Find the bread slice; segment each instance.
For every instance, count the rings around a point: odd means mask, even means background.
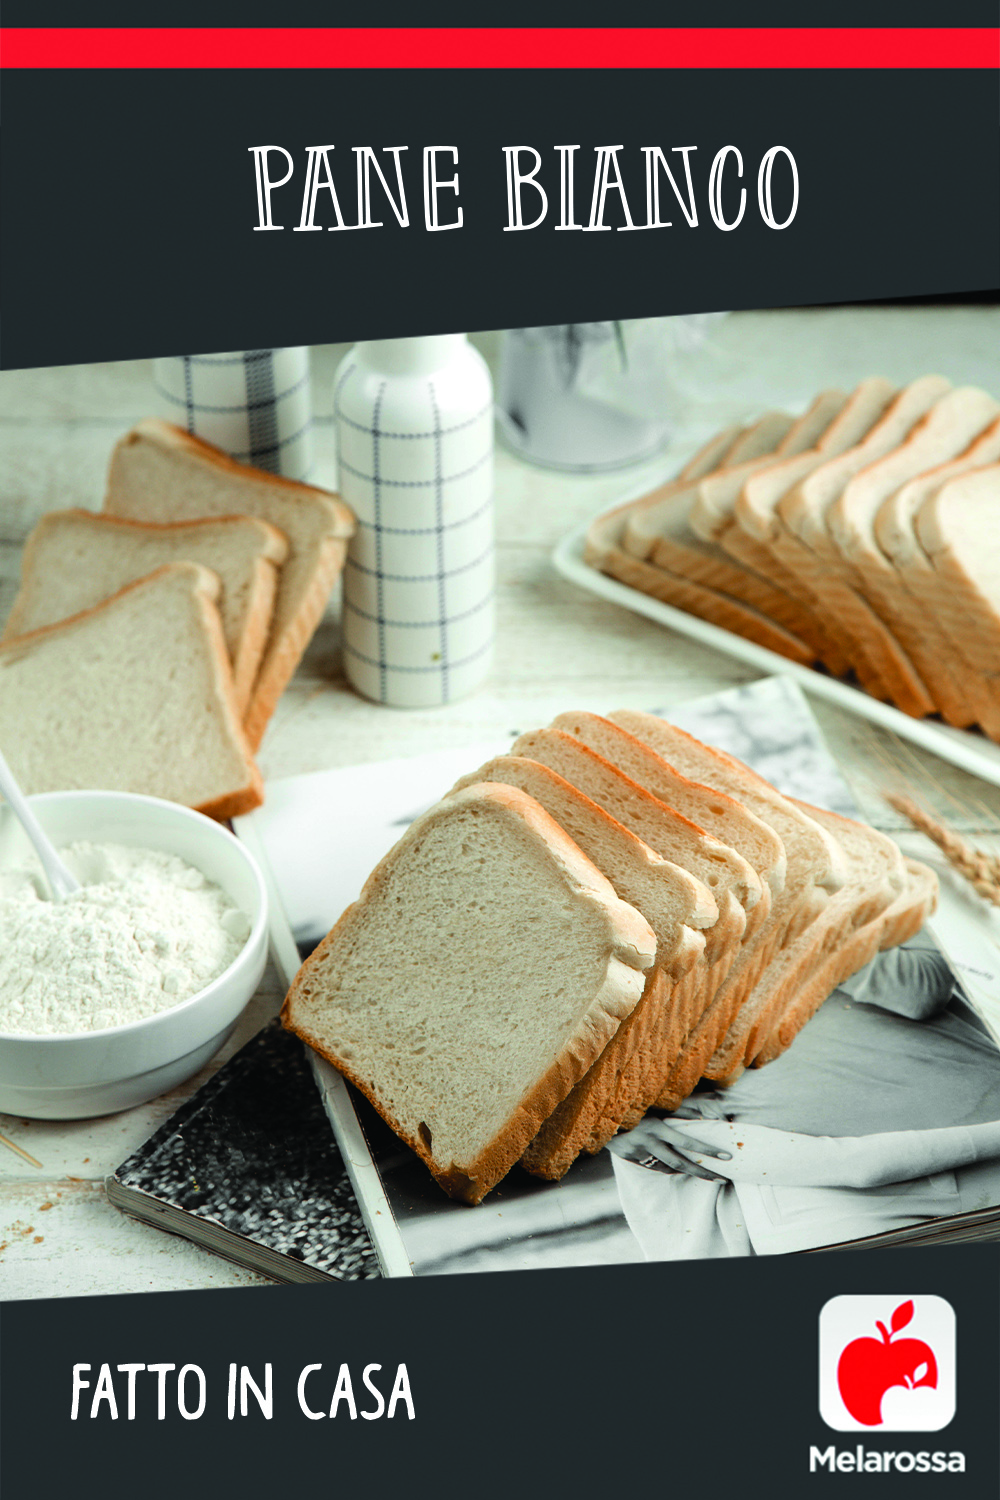
[[[930,685],[945,720],[959,728],[978,722],[993,738],[1000,738],[1000,699],[995,688],[976,671],[958,640],[948,634],[939,613],[949,607],[950,585],[934,568],[933,563],[921,545],[914,526],[915,516],[927,499],[942,484],[971,470],[1000,461],[1000,419],[992,423],[959,457],[908,480],[884,500],[875,519],[875,532],[879,547],[893,565],[903,588],[896,607],[905,612],[909,623],[908,649],[920,674]]]
[[[395,1132],[422,1158],[446,1193],[470,1203],[478,1203],[522,1154],[541,1124],[589,1068],[639,1001],[655,951],[655,937],[645,918],[617,897],[609,883],[538,803],[515,787],[484,783],[456,792],[416,821],[369,878],[362,893],[299,972],[284,1003],[283,1021],[363,1092]]]
[[[825,580],[824,591],[828,607],[838,609],[841,626],[855,641],[866,641],[869,610],[859,607],[864,600],[876,611],[913,663],[923,654],[923,618],[914,627],[904,606],[905,592],[893,563],[881,550],[874,525],[882,503],[908,480],[963,453],[1000,414],[1000,404],[984,390],[964,386],[945,393],[920,420],[902,444],[851,478],[826,513],[827,528],[841,557],[836,573]],[[936,708],[943,708],[935,684],[941,665],[923,678]]]
[[[647,973],[642,999],[585,1075],[547,1119],[522,1159],[522,1164],[534,1174],[554,1181],[564,1175],[586,1144],[594,1124],[606,1108],[631,1057],[644,1047],[659,1045],[653,1038],[688,1029],[687,1004],[695,985],[683,981],[705,954],[704,932],[718,920],[718,907],[708,888],[684,870],[662,858],[547,766],[515,756],[498,757],[458,783],[458,787],[484,782],[498,782],[519,788],[536,800],[610,881],[617,895],[643,913],[656,935],[656,964]]]
[[[883,912],[853,931],[845,941],[830,948],[811,951],[807,946],[786,956],[783,978],[784,987],[793,999],[786,1009],[779,1024],[752,1062],[756,1068],[771,1062],[788,1049],[802,1028],[838,986],[873,959],[879,951],[901,944],[917,934],[933,913],[937,903],[938,883],[933,871],[917,861],[907,859],[903,889]]]
[[[782,417],[781,424],[761,425],[760,432],[768,431],[777,444],[736,462],[731,451],[724,465],[698,483],[678,490],[669,503],[659,506],[660,532],[647,554],[647,561],[695,584],[719,590],[757,610],[812,645],[814,657],[824,638],[812,616],[794,597],[785,593],[768,575],[747,570],[719,548],[713,535],[723,510],[749,472],[771,461],[773,456],[797,452],[815,442],[817,421],[827,420],[827,396],[796,421]],[[700,516],[704,527],[695,524],[696,514]],[[762,449],[763,435],[755,447]]]
[[[591,565],[628,586],[718,627],[732,632],[801,665],[811,665],[816,659],[816,648],[777,623],[769,616],[721,591],[698,584],[653,564],[635,558],[619,545],[630,507],[626,506],[599,518],[590,527],[585,554]]]
[[[745,430],[742,426],[730,426],[708,440],[683,467],[677,476],[650,494],[627,503],[597,517],[586,533],[584,553],[585,561],[599,571],[604,571],[609,551],[618,549],[622,544],[625,525],[633,517],[638,519],[642,512],[659,503],[660,498],[674,489],[688,484],[712,472],[721,464]]]
[[[861,443],[897,392],[890,382],[877,377],[861,382],[811,450],[767,464],[746,478],[733,506],[731,521],[718,535],[719,546],[739,563],[769,577],[807,611],[816,603],[812,594],[774,551],[772,541],[780,527],[777,504],[796,484],[829,459]],[[846,675],[852,663],[826,625],[816,619],[824,635],[817,654],[834,675]]]
[[[729,426],[708,441],[675,477],[643,496],[621,507],[624,518],[621,531],[621,543],[630,555],[639,558],[648,558],[660,534],[661,517],[670,512],[676,493],[699,480],[703,474],[711,474],[724,463],[739,462],[740,455],[756,450],[757,443],[776,443],[768,427],[759,439],[755,422],[753,426]]]
[[[802,898],[798,889],[786,891],[787,858],[782,840],[774,828],[729,795],[686,778],[651,747],[611,721],[583,713],[559,715],[552,726],[573,735],[653,795],[688,816],[708,832],[726,842],[750,862],[772,900],[762,900],[749,915],[740,951],[680,1048],[670,1050],[677,1068],[685,1057],[693,1088],[707,1059],[723,1039],[741,1007],[744,998],[784,937],[792,911]],[[616,1128],[640,1119],[652,1093],[642,1089],[629,1104],[625,1114],[613,1122]],[[661,1092],[665,1051],[656,1060],[657,1092]],[[589,1149],[610,1139],[610,1131],[601,1139],[593,1136]],[[691,1052],[697,1037],[697,1052]]]
[[[0,647],[0,744],[25,793],[72,789],[97,789],[143,793],[188,805],[219,819],[245,813],[263,802],[263,789],[236,710],[230,667],[216,602],[221,588],[216,575],[193,563],[179,562],[166,565],[89,610]]]
[[[559,729],[541,729],[519,736],[510,752],[548,766],[652,848],[658,855],[686,869],[711,890],[719,909],[719,920],[706,935],[706,957],[712,963],[726,955],[732,941],[741,942],[750,914],[763,896],[762,883],[750,863],[724,842],[709,835],[689,819],[655,797],[575,738]]]
[[[629,554],[639,559],[649,559],[664,534],[685,528],[699,475],[685,473],[680,484],[675,481],[661,487],[635,506],[623,533],[623,546]],[[736,433],[731,444],[716,455],[712,470],[721,466],[741,463],[774,452],[795,420],[786,413],[770,412]]]
[[[762,468],[770,468],[775,462],[789,461],[796,456],[816,451],[830,427],[839,417],[850,397],[839,389],[829,389],[819,393],[800,417],[793,422],[772,454],[734,464],[727,464],[701,481],[691,506],[690,527],[703,541],[717,541],[732,521],[735,502],[748,478]]]
[[[938,618],[985,684],[994,694],[1000,687],[1000,595],[996,564],[1000,525],[1000,463],[979,468],[952,479],[931,492],[915,515],[915,530],[940,582],[933,595]]]
[[[625,550],[623,543],[625,527],[633,521],[640,525],[643,512],[660,504],[665,498],[715,470],[733,452],[744,452],[746,429],[729,427],[708,442],[689,462],[676,479],[649,495],[600,515],[587,530],[584,548],[585,563],[652,597],[742,636],[801,664],[810,664],[815,658],[814,648],[765,614],[717,590],[704,587],[640,560]]]
[[[664,857],[690,871],[711,888],[719,908],[719,921],[706,934],[704,984],[693,990],[687,1007],[688,1031],[694,1028],[736,962],[750,914],[763,896],[763,887],[751,865],[728,844],[717,840],[651,794],[581,742],[560,730],[546,729],[522,736],[514,745],[514,753],[536,759],[556,770]],[[600,1124],[606,1139],[613,1135],[626,1115],[641,1117],[660,1092],[664,1078],[684,1046],[685,1034],[670,1028],[655,1047],[630,1060],[614,1098]],[[602,1142],[598,1133],[588,1142],[587,1150],[597,1149]]]
[[[904,888],[905,868],[902,854],[893,840],[869,826],[799,802],[794,804],[835,837],[851,864],[851,880],[832,898],[814,926],[795,943],[777,953],[775,962],[760,976],[725,1041],[705,1069],[705,1077],[727,1082],[756,1056],[777,1024],[788,999],[789,950],[801,951],[808,942],[816,958],[846,942],[854,929],[867,923],[890,905]]]
[[[856,387],[840,411],[817,440],[813,448],[772,462],[747,476],[733,505],[731,522],[747,537],[766,544],[778,534],[781,525],[777,510],[778,503],[798,483],[829,459],[854,448],[863,441],[897,393],[894,385],[880,377],[871,377]],[[755,554],[764,564],[769,565],[774,561],[770,553]],[[719,532],[719,540],[724,542],[730,530],[728,526]]]
[[[221,580],[219,609],[233,673],[235,698],[241,714],[245,711],[269,633],[280,566],[286,557],[289,546],[279,530],[263,521],[241,516],[159,526],[76,509],[46,513],[28,537],[22,560],[21,585],[2,636],[5,642],[90,608],[169,561],[190,561],[210,568]]]
[[[635,711],[617,711],[608,718],[650,747],[680,772],[738,800],[778,834],[786,851],[787,866],[785,885],[773,904],[770,922],[758,942],[746,945],[665,1075],[656,1100],[663,1108],[675,1108],[690,1092],[727,1038],[751,991],[775,953],[809,928],[850,875],[844,851],[828,830],[740,762],[703,744],[661,719]]]
[[[778,502],[777,513],[781,524],[771,543],[774,552],[800,580],[800,586],[856,671],[862,684],[877,697],[894,701],[902,710],[918,717],[935,710],[927,688],[892,633],[865,601],[858,599],[855,620],[864,619],[864,633],[841,628],[839,594],[828,588],[842,561],[826,521],[830,509],[853,477],[901,444],[919,420],[951,389],[950,383],[938,376],[925,376],[902,390],[861,444],[828,460],[800,481]]]
[[[331,588],[343,565],[354,522],[351,512],[332,494],[236,463],[220,450],[159,419],[145,419],[120,440],[112,453],[104,510],[109,514],[158,524],[240,514],[260,518],[274,525],[287,539],[289,551],[280,575],[270,635],[245,719],[248,738],[253,748],[258,747],[281,693],[288,684],[323,613]]]
[[[610,713],[607,719],[653,750],[681,775],[735,799],[776,834],[785,849],[786,875],[783,890],[795,893],[803,905],[794,922],[794,931],[802,930],[822,910],[829,895],[840,889],[849,877],[849,868],[839,843],[810,816],[742,762],[720,750],[705,745],[681,729],[653,715],[635,710],[621,710]]]
[[[762,898],[749,913],[743,940],[745,944],[769,918],[773,898],[779,896],[785,885],[787,862],[784,846],[774,829],[733,798],[684,776],[650,747],[610,720],[587,712],[571,712],[558,715],[550,727],[573,736],[659,800],[676,810],[710,835],[738,851],[754,869],[762,885]]]

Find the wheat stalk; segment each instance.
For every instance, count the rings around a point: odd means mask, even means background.
[[[981,897],[1000,907],[1000,858],[978,849],[924,809],[910,797],[892,792],[885,792],[885,799],[916,828],[940,848],[951,865],[970,883]]]

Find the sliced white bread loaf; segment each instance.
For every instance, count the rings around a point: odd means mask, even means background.
[[[795,421],[782,415],[759,425],[756,448],[760,450],[766,438],[778,440],[775,446],[736,462],[734,456],[743,443],[736,444],[721,468],[695,485],[679,489],[668,504],[659,507],[660,532],[647,556],[648,562],[699,585],[719,590],[755,609],[812,645],[814,656],[822,633],[816,631],[813,618],[794,597],[785,593],[770,576],[746,569],[718,546],[713,534],[719,511],[740,488],[730,477],[737,470],[742,478],[777,455],[799,452],[815,440],[817,420],[826,419],[826,401],[821,399],[818,416],[813,409]],[[695,525],[695,514],[699,507],[706,526],[703,532]]]
[[[941,617],[942,608],[947,613],[950,588],[946,578],[939,574],[919,541],[914,524],[916,514],[931,494],[947,481],[1000,460],[1000,419],[996,420],[958,458],[910,479],[881,504],[874,527],[880,548],[892,562],[904,587],[899,607],[906,612],[910,630],[907,646],[919,672],[930,683],[945,720],[959,728],[978,722],[990,736],[1000,739],[1000,697],[994,684],[980,675],[956,638],[951,637]]]
[[[839,413],[821,435],[812,449],[771,463],[746,478],[733,506],[732,521],[747,537],[767,544],[778,533],[781,524],[777,511],[778,502],[799,482],[828,459],[855,447],[866,437],[897,393],[890,381],[873,376],[856,387]],[[771,553],[755,554],[765,563],[771,563]],[[728,526],[720,534],[721,541],[729,534]]]
[[[754,436],[744,441],[745,429],[729,428],[705,445],[675,479],[652,494],[619,507],[596,518],[585,536],[584,557],[587,564],[648,595],[753,641],[804,665],[814,661],[815,649],[762,612],[712,588],[708,589],[635,557],[623,548],[624,528],[632,522],[641,525],[643,512],[663,503],[666,498],[716,469],[733,451],[740,452],[757,440]]]
[[[800,940],[777,953],[775,961],[759,978],[723,1044],[705,1067],[705,1076],[722,1082],[753,1060],[775,1028],[788,1001],[789,952],[809,942],[817,961],[821,956],[846,942],[854,929],[865,924],[889,907],[905,886],[904,858],[894,841],[873,828],[822,809],[795,802],[799,809],[828,831],[844,851],[850,866],[850,880],[833,896],[815,924]]]
[[[793,486],[776,505],[780,526],[770,543],[776,555],[799,580],[804,596],[812,599],[815,612],[820,615],[864,686],[875,696],[895,702],[901,709],[918,717],[933,711],[934,705],[925,685],[888,627],[863,600],[858,600],[857,615],[866,621],[862,636],[841,627],[838,611],[828,597],[827,582],[837,576],[841,557],[826,521],[829,510],[855,475],[900,445],[918,421],[951,389],[949,382],[938,376],[925,376],[903,389],[861,443],[825,462]]]
[[[709,1057],[715,1052],[742,1011],[743,1002],[786,935],[803,897],[798,885],[786,886],[787,858],[782,840],[773,827],[723,791],[690,780],[644,742],[609,720],[582,713],[560,715],[552,726],[571,734],[659,799],[693,819],[706,831],[728,843],[752,863],[772,901],[761,901],[749,916],[739,954],[679,1050],[672,1050],[684,1079],[690,1074],[690,1088],[697,1082]],[[616,1126],[639,1119],[651,1100],[645,1090],[639,1090],[624,1114],[613,1122]],[[610,1130],[600,1139],[592,1139],[590,1149],[610,1139]],[[664,1052],[656,1062],[662,1068]]]
[[[692,995],[689,1013],[689,1031],[696,1026],[737,960],[750,913],[763,896],[763,886],[751,865],[729,845],[716,839],[652,795],[574,737],[554,728],[522,735],[513,748],[513,752],[549,765],[664,857],[690,871],[711,888],[719,908],[719,921],[706,934],[704,986]],[[654,1054],[630,1061],[612,1108],[628,1108],[640,1117],[659,1094],[664,1078],[685,1045],[685,1036],[672,1033]]]
[[[219,611],[232,668],[236,703],[241,714],[245,712],[269,634],[279,573],[289,547],[279,530],[263,521],[242,516],[158,526],[77,509],[46,513],[27,538],[22,559],[21,584],[2,636],[4,642],[60,621],[102,602],[120,589],[169,562],[190,561],[210,568],[221,580]]]
[[[521,735],[512,745],[510,753],[548,766],[653,849],[657,854],[688,871],[711,890],[719,909],[719,921],[706,934],[706,956],[711,963],[727,956],[732,943],[742,942],[749,916],[764,894],[761,881],[749,862],[724,842],[705,833],[700,827],[654,796],[572,736],[558,729],[540,729]]]
[[[757,773],[731,755],[704,744],[677,727],[653,715],[635,710],[621,710],[608,714],[608,720],[648,746],[684,776],[736,800],[775,832],[784,847],[786,858],[785,891],[793,891],[803,903],[791,930],[801,930],[822,910],[829,895],[842,887],[848,878],[848,866],[842,849],[829,833]]]
[[[764,895],[748,915],[744,943],[769,919],[772,901],[785,887],[787,861],[783,843],[772,827],[734,798],[684,776],[652,748],[609,719],[587,712],[570,712],[557,715],[550,727],[570,735],[604,758],[655,797],[695,823],[707,833],[734,848],[755,868]]]
[[[799,664],[810,665],[816,660],[816,648],[763,612],[723,592],[691,581],[649,562],[637,559],[618,546],[624,517],[609,515],[598,519],[590,528],[587,552],[590,557],[600,556],[601,561],[592,565],[628,586],[718,627],[735,633]]]
[[[848,397],[839,390],[822,391],[790,429],[774,454],[725,468],[701,481],[691,509],[689,528],[703,542],[705,562],[711,554],[719,571],[719,586],[763,610],[810,645],[817,659],[836,658],[835,648],[823,624],[783,582],[771,560],[764,568],[750,566],[721,545],[724,533],[734,524],[734,506],[743,486],[754,473],[771,468],[776,462],[814,451],[841,412]],[[654,560],[663,562],[657,551]]]
[[[658,503],[661,497],[673,487],[683,486],[715,470],[722,462],[744,430],[741,426],[730,426],[711,438],[695,454],[674,478],[649,495],[627,503],[597,517],[586,534],[584,554],[586,563],[598,570],[606,571],[604,564],[610,552],[620,549],[626,522]]]
[[[685,529],[700,475],[683,475],[686,482],[680,485],[675,482],[664,486],[635,506],[623,533],[623,546],[629,554],[639,559],[651,558],[659,540],[668,533]],[[737,464],[774,452],[793,423],[793,418],[786,413],[770,412],[736,433],[731,444],[716,457],[716,461],[706,473],[724,465]]]
[[[781,524],[776,510],[780,500],[799,482],[828,459],[854,447],[864,439],[896,393],[890,382],[874,377],[859,384],[812,450],[777,461],[757,470],[746,479],[734,505],[731,521],[718,537],[720,547],[740,563],[770,577],[805,610],[811,611],[815,597],[774,551],[772,541]],[[818,655],[832,673],[845,676],[852,663],[828,628],[814,615],[818,627],[824,632]]]
[[[997,578],[997,560],[1000,543],[1000,463],[973,470],[934,489],[917,511],[914,522],[916,533],[942,584],[933,594],[938,617],[971,664],[994,691],[1000,683],[1000,591]]]
[[[284,1004],[283,1021],[363,1092],[395,1132],[420,1156],[447,1193],[477,1204],[522,1154],[542,1123],[593,1063],[638,1002],[655,952],[655,936],[645,919],[616,896],[610,884],[542,808],[517,788],[485,783],[456,792],[415,822],[369,878],[362,893],[299,972]]]
[[[819,393],[800,417],[793,422],[772,455],[766,455],[740,463],[727,464],[720,470],[701,481],[690,511],[690,527],[703,541],[718,541],[724,531],[733,521],[734,505],[747,479],[761,468],[771,467],[775,462],[790,461],[793,457],[814,451],[842,411],[849,398],[845,392],[830,388]]]
[[[784,888],[774,901],[770,921],[757,943],[746,945],[670,1067],[658,1095],[663,1107],[675,1107],[694,1087],[715,1053],[724,1045],[760,975],[772,961],[774,954],[811,926],[850,875],[844,850],[827,829],[736,759],[708,747],[656,717],[634,711],[618,711],[608,717],[651,748],[682,773],[738,800],[777,833],[786,851],[787,871]]]
[[[758,1067],[775,1060],[790,1046],[802,1028],[837,987],[875,957],[878,951],[901,944],[917,934],[933,913],[937,903],[938,883],[934,872],[919,862],[907,859],[904,886],[887,909],[864,925],[855,929],[843,943],[816,954],[805,948],[787,957],[783,984],[791,999],[778,1026],[753,1060],[753,1066]]]
[[[914,630],[905,607],[905,590],[893,563],[880,548],[874,525],[883,502],[911,478],[959,456],[1000,414],[1000,404],[985,391],[964,386],[945,393],[919,421],[902,444],[853,476],[827,510],[827,527],[841,558],[835,569],[828,573],[823,587],[828,609],[837,609],[840,624],[854,642],[870,644],[867,625],[874,609],[915,665],[924,640],[922,618]],[[936,708],[943,709],[943,699],[934,688],[941,666],[924,681]],[[898,688],[891,659],[885,661],[889,689],[897,696]]]
[[[657,542],[662,518],[670,513],[677,494],[701,478],[703,474],[711,474],[724,463],[736,463],[743,456],[753,453],[759,443],[778,443],[767,427],[759,437],[754,426],[731,426],[707,442],[675,477],[628,505],[621,531],[621,544],[633,558],[647,558]]]
[[[182,803],[221,819],[250,811],[263,801],[262,782],[251,756],[236,707],[231,672],[216,601],[221,587],[215,575],[194,563],[167,564],[94,608],[0,647],[0,744],[24,790],[29,794],[63,789],[100,789],[142,793]]]
[[[718,907],[708,888],[685,871],[663,859],[547,766],[511,755],[494,759],[458,783],[458,787],[485,782],[498,782],[518,788],[534,798],[610,881],[617,895],[646,916],[656,936],[656,964],[647,973],[643,997],[585,1075],[546,1120],[521,1161],[532,1174],[554,1180],[563,1176],[587,1142],[594,1124],[609,1103],[622,1072],[637,1050],[661,1047],[673,1030],[682,1033],[687,1030],[689,998],[697,986],[685,978],[705,954],[704,932],[718,920]]]
[[[331,589],[344,563],[347,541],[355,528],[352,513],[332,494],[236,463],[220,450],[162,421],[147,418],[125,435],[113,449],[104,508],[108,514],[157,523],[241,514],[257,517],[274,525],[286,538],[290,549],[281,570],[270,635],[245,720],[249,743],[256,749],[280,696],[290,680],[322,616]]]

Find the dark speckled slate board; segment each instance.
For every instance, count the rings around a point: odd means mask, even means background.
[[[110,1201],[129,1215],[187,1238],[239,1264],[281,1281],[296,1282],[374,1278],[380,1271],[345,1168],[329,1126],[302,1044],[275,1021],[261,1031],[105,1182]]]

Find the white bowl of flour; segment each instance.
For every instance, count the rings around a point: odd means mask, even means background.
[[[50,902],[33,853],[9,808],[0,803],[0,1111],[32,1118],[74,1119],[116,1112],[149,1100],[190,1078],[225,1042],[262,978],[267,952],[267,897],[259,867],[243,845],[218,823],[174,803],[126,793],[73,791],[38,795],[29,799],[37,817],[80,882],[81,890],[65,902]]]

